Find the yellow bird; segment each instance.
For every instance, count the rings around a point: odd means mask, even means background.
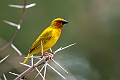
[[[69,22],[62,18],[57,18],[55,19],[54,19],[49,27],[45,29],[42,33],[36,40],[32,45],[27,56],[28,57],[29,57],[35,54],[40,53],[42,52],[41,43],[42,43],[43,48],[43,52],[49,49],[56,43],[60,36],[63,25],[68,23]],[[25,62],[29,59],[27,58],[26,58],[23,63],[27,63]]]

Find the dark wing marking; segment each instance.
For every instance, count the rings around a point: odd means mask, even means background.
[[[41,40],[43,45],[49,40],[52,38],[51,33],[52,35],[52,31],[50,31],[44,34],[39,37],[38,36],[39,40],[36,40],[33,44],[30,50],[29,49],[29,53],[30,53],[35,49],[41,46]]]

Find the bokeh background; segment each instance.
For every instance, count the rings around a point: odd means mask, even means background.
[[[28,4],[32,3],[36,3],[37,5],[36,6],[29,9],[27,9],[24,21],[23,22],[21,29],[15,40],[13,44],[24,54],[20,57],[18,54],[13,48],[9,47],[0,53],[0,59],[4,58],[6,55],[10,55],[9,58],[2,63],[0,65],[0,76],[3,80],[3,72],[6,76],[8,80],[13,80],[16,76],[12,75],[8,73],[9,71],[14,72],[19,74],[24,71],[27,67],[20,65],[19,62],[22,62],[25,56],[26,56],[31,45],[42,31],[49,25],[54,18],[60,17],[64,18],[69,21],[69,24],[65,25],[62,31],[61,37],[60,38],[56,45],[52,48],[53,50],[54,51],[60,47],[63,47],[73,43],[77,44],[73,46],[57,53],[54,57],[54,59],[64,67],[69,73],[69,74],[66,73],[59,68],[55,63],[51,62],[49,63],[54,67],[68,79],[66,80],[120,80],[120,0],[27,0]],[[0,47],[4,46],[6,44],[10,41],[12,37],[15,32],[16,28],[4,23],[3,24],[3,20],[6,20],[18,23],[21,17],[22,11],[22,9],[17,9],[8,7],[9,4],[17,4],[21,5],[23,4],[23,0],[4,0],[0,1]],[[50,68],[48,66],[47,71],[46,80],[64,80]],[[27,80],[34,80],[34,78],[37,72],[33,71],[26,79]],[[36,80],[43,80],[40,76],[35,79]]]

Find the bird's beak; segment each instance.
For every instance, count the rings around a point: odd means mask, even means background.
[[[69,22],[67,20],[63,20],[63,23],[61,24],[67,24]]]

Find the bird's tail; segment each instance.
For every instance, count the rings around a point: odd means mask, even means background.
[[[28,54],[26,59],[24,59],[23,63],[25,64],[29,57],[33,55],[29,53]]]

